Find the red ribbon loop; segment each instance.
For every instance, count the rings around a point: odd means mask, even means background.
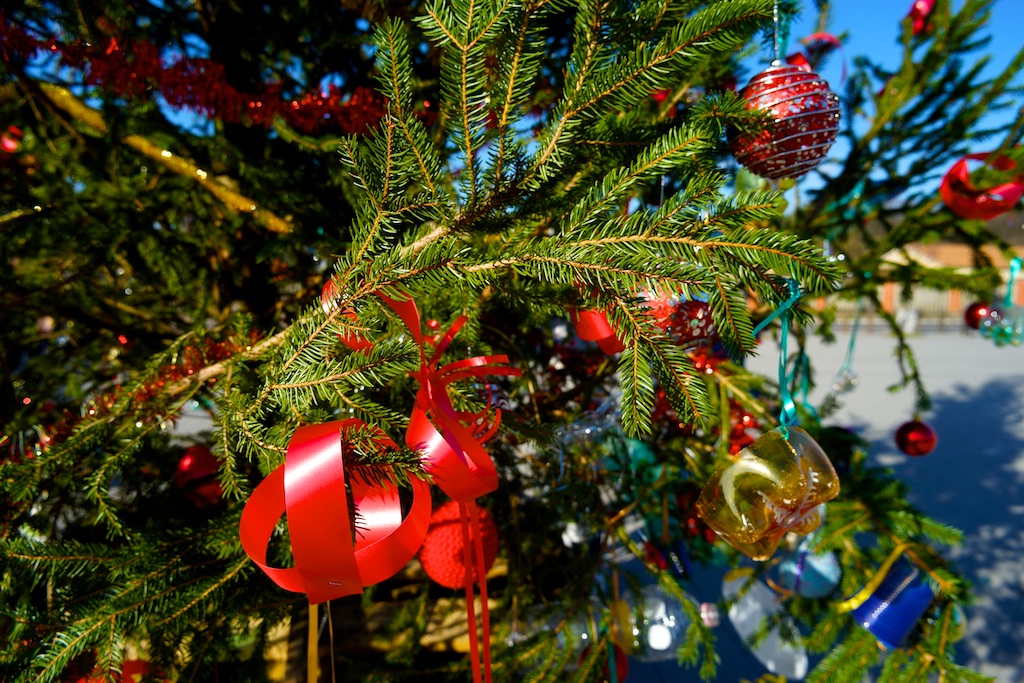
[[[1016,203],[1024,194],[1024,176],[1019,176],[1012,181],[987,189],[978,189],[970,182],[968,164],[968,160],[981,161],[989,160],[990,154],[981,153],[968,155],[956,162],[945,175],[940,186],[940,194],[951,212],[964,219],[990,220],[1011,210]],[[998,170],[1007,171],[1016,167],[1016,163],[1006,155],[1000,155],[991,162],[992,167]]]
[[[491,420],[485,410],[478,413],[461,412],[454,409],[446,387],[454,382],[470,378],[480,379],[486,375],[518,376],[522,372],[509,366],[506,355],[478,356],[437,367],[438,360],[467,319],[460,316],[438,342],[428,359],[418,311],[413,300],[398,301],[380,294],[381,299],[401,318],[420,347],[421,367],[415,376],[420,384],[406,436],[406,445],[421,452],[425,469],[440,488],[455,501],[468,502],[495,490],[498,484],[496,469],[482,444],[495,433],[500,422],[500,410],[495,410]]]
[[[297,430],[290,441],[285,462],[256,487],[241,516],[240,536],[244,551],[277,585],[289,591],[306,593],[311,604],[361,592],[365,586],[380,582],[394,575],[413,557],[421,545],[429,523],[431,505],[428,485],[422,480],[410,478],[413,494],[412,507],[403,521],[398,489],[394,486],[369,484],[355,475],[348,480],[355,507],[362,519],[354,540],[346,493],[342,434],[345,430],[369,426],[356,418],[302,427]],[[267,547],[279,517],[286,512],[295,567],[277,568],[267,565]],[[396,444],[383,433],[373,439],[381,448],[397,448]]]
[[[607,316],[603,311],[571,308],[568,312],[577,334],[582,339],[596,342],[601,349],[609,355],[623,351],[625,347],[609,324]]]

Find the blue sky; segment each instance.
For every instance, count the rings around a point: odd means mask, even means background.
[[[837,35],[845,31],[850,32],[842,47],[848,60],[857,55],[868,55],[884,65],[895,68],[900,63],[902,48],[900,44],[901,22],[912,6],[914,0],[832,0],[828,31]],[[993,55],[992,73],[996,73],[994,67],[1005,67],[1024,42],[1024,0],[996,0],[993,6],[988,28],[993,40],[984,50]],[[799,21],[794,24],[791,32],[790,53],[799,47],[797,40],[815,31],[816,17],[811,0],[802,0],[805,8]],[[831,59],[820,74],[837,88],[841,78],[841,59]],[[953,0],[954,8],[963,7],[963,0]]]

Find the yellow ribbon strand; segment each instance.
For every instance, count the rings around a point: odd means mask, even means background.
[[[898,545],[890,554],[879,568],[875,574],[861,590],[853,596],[838,604],[837,609],[837,613],[844,613],[852,611],[861,606],[878,588],[884,580],[890,569],[903,553],[904,549],[904,545]]]
[[[319,632],[318,625],[319,621],[318,616],[318,606],[315,604],[309,604],[308,625],[307,658],[307,679],[308,683],[316,683],[319,679],[318,642],[318,636]]]

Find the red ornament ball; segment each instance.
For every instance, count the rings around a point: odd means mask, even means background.
[[[982,320],[987,317],[990,311],[990,306],[982,302],[975,302],[968,306],[964,313],[964,320],[966,325],[971,328],[976,330],[980,328]]]
[[[197,507],[202,508],[217,504],[222,499],[222,491],[217,475],[219,468],[219,463],[208,446],[193,446],[186,449],[180,461],[173,481]]]
[[[835,140],[839,129],[840,109],[838,96],[831,92],[827,83],[816,74],[800,67],[775,62],[767,69],[754,77],[740,93],[748,102],[748,107],[769,113],[773,120],[772,125],[757,135],[739,135],[732,141],[731,150],[738,162],[757,175],[771,179],[786,177],[797,178],[812,170],[826,154]]]
[[[458,502],[450,501],[434,510],[426,536],[418,555],[421,564],[428,577],[444,587],[455,588],[464,586],[467,569],[464,560],[464,542]],[[478,512],[485,565],[485,573],[492,567],[497,556],[499,541],[497,527],[491,516],[485,509],[478,507]],[[473,571],[473,582],[477,582],[479,578],[474,566]],[[470,539],[472,544],[474,537],[473,526],[470,524]]]
[[[714,337],[716,329],[707,303],[699,300],[681,300],[677,296],[648,299],[648,305],[651,309],[657,324],[662,329],[680,345],[686,346],[696,342],[708,340]]]
[[[914,420],[903,424],[897,429],[895,436],[896,444],[902,452],[912,456],[921,456],[926,455],[933,451],[937,443],[937,435],[931,426],[918,420]]]

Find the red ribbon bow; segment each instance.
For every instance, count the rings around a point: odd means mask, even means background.
[[[447,392],[448,385],[461,379],[492,374],[518,376],[522,372],[509,366],[506,355],[479,356],[437,367],[440,357],[467,319],[461,315],[438,342],[428,359],[418,311],[413,300],[399,301],[380,294],[380,298],[402,319],[419,346],[421,364],[415,376],[420,385],[406,435],[406,444],[420,451],[427,471],[442,490],[459,503],[464,545],[464,562],[467,569],[464,581],[474,682],[481,682],[480,646],[477,632],[471,567],[475,562],[480,580],[481,618],[483,646],[483,676],[489,683],[491,679],[489,615],[482,539],[475,499],[496,489],[498,484],[496,469],[482,445],[495,433],[500,423],[500,410],[495,410],[493,422],[488,422],[486,409],[479,413],[460,412],[455,409]],[[474,531],[472,552],[469,532],[472,525]]]
[[[242,515],[240,533],[244,551],[277,585],[288,590],[307,593],[311,604],[356,593],[397,573],[420,548],[431,516],[429,489],[423,481],[412,479],[414,504],[403,522],[397,491],[393,487],[371,486],[354,477],[349,481],[355,503],[367,528],[352,544],[345,483],[340,431],[365,424],[354,419],[302,427],[293,435],[284,464],[268,476],[253,493]],[[461,315],[438,342],[428,358],[418,309],[412,300],[399,301],[378,292],[381,300],[401,318],[420,347],[420,369],[413,374],[419,385],[405,443],[421,452],[424,468],[443,491],[459,503],[465,546],[465,585],[474,681],[481,681],[480,650],[476,628],[472,572],[467,570],[475,562],[481,579],[483,666],[487,681],[491,680],[489,644],[490,638],[483,551],[475,499],[498,488],[497,471],[482,444],[498,431],[500,410],[489,421],[486,409],[478,413],[456,411],[446,388],[455,381],[492,374],[519,376],[505,355],[479,356],[437,367],[441,356],[467,319]],[[295,568],[275,569],[266,563],[266,549],[280,514],[287,511]],[[340,293],[333,279],[324,285],[320,299],[325,312],[330,311]],[[372,342],[360,336],[339,334],[339,339],[356,352],[374,347]],[[394,442],[381,432],[375,440],[381,447],[394,447]],[[470,548],[469,527],[475,528],[475,554]],[[341,314],[356,321],[355,311],[347,307]]]
[[[472,413],[456,411],[447,392],[448,385],[461,379],[482,377],[489,374],[519,376],[522,371],[508,366],[509,360],[506,355],[478,356],[437,367],[438,361],[467,318],[461,315],[437,343],[429,358],[426,350],[427,338],[423,333],[419,312],[413,300],[396,300],[378,292],[380,299],[400,317],[419,346],[420,354],[420,369],[413,375],[420,384],[405,440],[409,447],[421,452],[425,469],[441,489],[455,501],[468,502],[495,490],[498,484],[496,468],[481,444],[495,434],[500,423],[500,410],[495,410],[493,422],[488,422],[486,412]],[[330,280],[323,288],[321,300],[325,310],[329,310],[338,294],[337,286]],[[339,335],[340,340],[355,351],[373,347],[373,343],[360,337]],[[342,314],[355,319],[355,312],[347,308]]]
[[[948,208],[956,215],[965,219],[975,219],[990,220],[1011,210],[1024,193],[1024,176],[1018,176],[1015,180],[984,190],[974,187],[969,178],[968,160],[983,161],[989,158],[990,154],[981,153],[968,155],[955,163],[945,175],[940,186],[940,193]],[[1004,155],[1000,155],[990,164],[997,170],[1006,171],[1016,167],[1015,161]]]
[[[277,585],[289,591],[306,593],[311,604],[362,592],[364,587],[388,579],[403,568],[419,549],[428,528],[431,509],[429,488],[425,481],[410,478],[414,499],[408,515],[403,521],[398,488],[371,484],[356,476],[348,478],[354,503],[362,519],[354,540],[346,493],[343,440],[344,431],[359,427],[371,428],[360,420],[353,418],[298,428],[291,439],[284,463],[256,487],[243,511],[240,524],[240,537],[244,551]],[[286,512],[295,567],[277,568],[267,565],[267,547],[279,517]],[[381,448],[398,448],[381,430],[374,440]]]

